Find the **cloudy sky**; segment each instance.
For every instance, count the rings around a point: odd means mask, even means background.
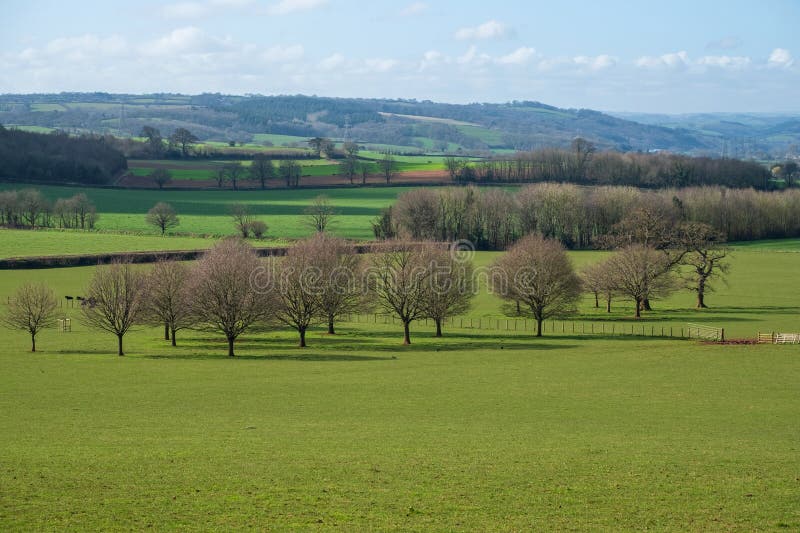
[[[800,0],[589,1],[462,1],[254,0],[119,1],[3,0],[0,27],[0,93],[69,91],[297,94],[428,99],[449,102],[502,102],[512,100],[536,100],[562,107],[671,113],[725,111],[800,111]]]

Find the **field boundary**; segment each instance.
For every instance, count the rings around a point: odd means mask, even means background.
[[[573,335],[623,336],[667,338],[686,340],[691,338],[687,328],[680,326],[671,326],[601,321],[577,320],[549,320],[543,322],[542,334]],[[451,317],[442,322],[443,327],[465,330],[523,332],[536,333],[536,323],[535,319],[515,318],[468,317]],[[398,325],[402,324],[395,316],[381,313],[355,314],[343,317],[341,321],[345,323]],[[435,323],[430,319],[419,319],[416,323],[432,327]]]
[[[131,252],[115,252],[88,254],[18,257],[0,259],[0,270],[15,270],[91,266],[118,261],[134,263],[152,263],[165,259],[169,260],[184,261],[195,260],[210,249],[204,249],[143,251]],[[357,243],[352,245],[357,254],[365,254],[377,252],[394,246],[393,242],[376,242],[372,243]],[[277,246],[275,247],[253,247],[254,252],[260,257],[285,256],[291,246]],[[420,246],[429,243],[411,243],[411,246]]]

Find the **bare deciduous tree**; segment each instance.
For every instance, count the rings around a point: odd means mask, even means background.
[[[463,314],[470,309],[472,299],[475,295],[474,270],[471,261],[466,256],[462,256],[455,250],[447,250],[431,244],[427,254],[431,262],[430,266],[431,270],[428,287],[428,292],[424,304],[426,318],[433,319],[436,327],[435,337],[442,337],[442,324],[447,318]]]
[[[293,160],[282,160],[279,165],[278,169],[278,173],[281,178],[285,180],[287,187],[295,188],[299,186],[302,173],[302,168],[299,163]]]
[[[43,329],[55,325],[57,304],[54,292],[45,283],[26,283],[17,289],[9,302],[3,322],[11,328],[27,331],[31,338],[31,351],[36,352],[36,335]]]
[[[607,260],[608,275],[612,281],[614,291],[629,297],[635,302],[635,317],[640,318],[645,300],[668,294],[675,288],[675,282],[671,272],[670,259],[662,252],[640,244],[633,244],[618,251]]]
[[[327,196],[323,195],[319,195],[313,199],[312,204],[305,209],[305,214],[307,218],[307,224],[319,233],[326,231],[335,215],[335,211]]]
[[[609,264],[605,261],[594,263],[583,268],[581,272],[581,277],[584,288],[593,294],[595,302],[595,308],[599,308],[599,296],[603,296],[607,313],[611,312],[612,299],[614,296],[614,281],[610,271]]]
[[[162,136],[159,130],[151,126],[144,125],[139,135],[146,138],[147,150],[150,156],[158,159],[163,155],[164,149],[164,145]]]
[[[227,179],[227,174],[226,170],[224,166],[217,168],[214,172],[214,179],[216,180],[218,188],[222,189]]]
[[[224,165],[224,171],[227,178],[231,183],[233,189],[238,191],[238,183],[242,178],[246,169],[238,162],[234,162]]]
[[[317,264],[315,240],[311,239],[299,242],[289,249],[287,255],[277,262],[276,275],[277,287],[276,302],[277,306],[276,316],[280,321],[297,330],[299,337],[299,347],[306,347],[306,331],[313,322],[319,319],[321,304],[321,270]]]
[[[172,180],[172,176],[170,172],[166,169],[162,168],[157,168],[150,173],[149,177],[157,184],[160,190],[161,188]]]
[[[199,139],[187,129],[181,127],[175,130],[173,134],[170,137],[170,142],[181,147],[181,154],[184,158],[188,156],[191,146],[198,142]]]
[[[368,281],[370,289],[377,299],[378,304],[386,311],[398,317],[403,324],[404,330],[404,345],[410,344],[410,325],[412,321],[425,317],[429,283],[431,272],[425,248],[406,241],[400,241],[389,251],[374,256]]]
[[[494,264],[494,271],[490,279],[496,293],[510,302],[519,302],[526,306],[537,323],[537,336],[542,336],[542,323],[545,319],[574,312],[581,293],[581,281],[575,272],[571,262],[560,242],[537,235],[529,235],[519,241]]]
[[[320,158],[322,153],[331,141],[329,139],[322,137],[315,137],[308,140],[307,142],[314,152],[317,158]]]
[[[252,220],[248,206],[244,204],[236,203],[230,205],[229,210],[230,214],[233,219],[237,231],[238,231],[242,238],[248,238],[250,233]]]
[[[377,164],[379,169],[387,184],[390,183],[391,179],[396,175],[397,171],[397,163],[394,157],[391,153],[387,151],[383,155],[381,159],[377,160]]]
[[[160,229],[162,235],[164,235],[167,230],[179,225],[179,219],[177,216],[175,211],[170,204],[162,202],[158,202],[154,207],[149,210],[146,216],[146,221],[147,223]]]
[[[176,346],[176,332],[190,327],[193,323],[188,291],[189,269],[187,265],[180,262],[168,260],[162,260],[155,263],[147,277],[147,287],[146,308],[149,316],[155,324],[165,324],[165,340],[171,339],[172,346]]]
[[[467,168],[468,163],[467,159],[452,157],[454,156],[447,156],[444,161],[445,167],[452,181],[457,182],[461,181],[463,171]]]
[[[90,282],[86,292],[87,296],[81,308],[87,324],[91,327],[112,333],[118,338],[118,355],[123,356],[123,337],[132,327],[142,319],[145,311],[146,279],[145,274],[128,263],[114,262],[107,266],[98,266]]]
[[[267,158],[264,154],[259,153],[255,155],[249,170],[251,179],[259,182],[262,189],[266,188],[267,181],[275,177],[275,168],[271,159]]]
[[[323,233],[315,235],[312,239],[312,245],[314,249],[315,262],[320,270],[320,304],[319,311],[322,318],[327,322],[328,334],[335,334],[335,321],[342,316],[355,312],[364,305],[361,281],[361,262],[353,247],[341,239]]]
[[[358,159],[359,147],[357,143],[351,142],[346,142],[343,147],[346,155],[342,165],[343,174],[348,178],[351,185],[353,184],[355,175],[358,171],[358,165],[359,167]]]
[[[228,356],[233,357],[235,340],[256,323],[267,320],[271,314],[271,298],[265,297],[257,292],[257,276],[269,274],[252,248],[240,239],[229,238],[220,242],[203,255],[191,272],[189,288],[192,312],[197,319],[197,323],[221,332],[226,338],[228,345]]]
[[[729,265],[724,261],[728,254],[728,250],[724,245],[724,235],[706,224],[698,223],[688,223],[683,226],[684,241],[687,252],[683,257],[682,264],[691,267],[691,276],[689,288],[697,294],[697,302],[696,306],[698,309],[707,308],[704,295],[712,290],[710,283],[713,279],[726,274],[729,270]]]

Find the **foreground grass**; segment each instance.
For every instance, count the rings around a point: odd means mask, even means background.
[[[0,353],[0,468],[4,480],[0,498],[0,525],[5,529],[277,528],[447,530],[614,529],[748,530],[800,526],[798,507],[798,367],[796,350],[789,347],[715,347],[675,341],[556,339],[457,334],[440,341],[418,333],[415,346],[401,350],[397,330],[343,328],[335,339],[313,332],[309,350],[299,351],[290,334],[251,335],[239,343],[239,360],[226,360],[220,339],[196,334],[184,335],[177,350],[166,346],[153,329],[131,335],[129,357],[107,356],[112,340],[77,330],[33,356],[17,338]]]
[[[42,351],[31,355],[25,334],[0,330],[0,530],[276,529],[395,530],[739,530],[800,529],[799,395],[800,351],[797,346],[717,346],[685,341],[628,337],[557,335],[538,339],[523,333],[446,328],[444,339],[434,339],[430,325],[414,324],[411,347],[400,347],[401,329],[390,324],[342,324],[334,337],[317,328],[308,334],[309,349],[300,350],[291,331],[250,332],[238,341],[236,359],[225,358],[225,341],[210,332],[179,332],[177,349],[167,345],[157,328],[139,329],[126,336],[127,357],[114,357],[115,338],[85,329],[75,308],[63,311],[75,319],[72,332],[44,331],[37,344]],[[721,286],[708,312],[693,312],[688,292],[657,303],[650,320],[680,323],[694,316],[749,333],[770,323],[795,329],[800,289],[785,277],[797,269],[798,254],[736,251],[729,287]],[[0,302],[24,280],[47,280],[61,295],[79,295],[92,268],[0,272]],[[482,293],[471,315],[500,316],[499,300]],[[619,302],[611,321],[629,324],[630,305]],[[582,252],[572,256],[580,265],[602,258],[600,253]],[[581,307],[581,316],[598,319],[588,299]],[[478,265],[490,263],[495,254],[477,254]]]

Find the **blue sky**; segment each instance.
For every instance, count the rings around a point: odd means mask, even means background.
[[[189,0],[173,2],[59,1],[3,0],[0,28],[0,92],[50,92],[71,91],[295,94],[428,99],[449,102],[498,102],[527,99],[564,107],[663,113],[728,111],[797,112],[800,76],[800,4],[797,0],[628,2],[618,1],[506,2],[302,0]]]

